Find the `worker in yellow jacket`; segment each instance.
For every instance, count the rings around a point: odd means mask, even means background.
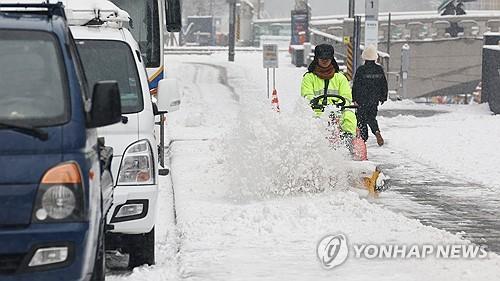
[[[352,105],[352,95],[351,88],[347,79],[340,71],[337,63],[334,57],[334,49],[332,45],[326,44],[322,44],[315,47],[314,53],[315,55],[313,62],[308,66],[308,73],[305,74],[302,81],[301,90],[301,95],[310,101],[315,97],[323,95],[325,90],[325,85],[327,88],[327,93],[339,95],[345,98],[346,102],[346,106]],[[342,131],[347,135],[356,136],[357,121],[355,113],[349,109],[343,110],[340,127]],[[334,100],[333,98],[328,98],[328,104],[333,104]],[[314,109],[317,115],[321,115],[322,111],[318,109]]]

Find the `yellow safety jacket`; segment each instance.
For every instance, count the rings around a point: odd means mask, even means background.
[[[312,72],[309,72],[303,78],[301,88],[301,95],[309,100],[309,101],[316,97],[324,94],[325,81]],[[351,88],[347,79],[342,73],[338,72],[330,79],[328,87],[328,94],[334,94],[342,96],[346,99],[346,105],[352,105],[352,93]],[[356,116],[354,112],[348,109],[343,111],[341,121],[341,129],[345,132],[355,135],[356,134],[357,122]],[[322,115],[322,110],[315,110],[317,116]],[[333,104],[333,99],[328,97],[328,104]]]

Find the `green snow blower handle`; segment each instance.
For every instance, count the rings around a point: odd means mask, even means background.
[[[332,94],[323,94],[325,95],[321,95],[314,98],[310,101],[310,104],[313,109],[318,109],[323,111],[326,106],[327,106],[328,98],[334,98],[338,100],[333,100],[333,104],[338,107],[344,109],[347,101],[346,100],[343,96]],[[320,104],[320,100],[322,100],[322,104]]]

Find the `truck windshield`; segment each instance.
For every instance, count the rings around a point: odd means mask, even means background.
[[[161,62],[160,58],[161,54],[160,29],[159,13],[158,0],[112,0],[112,2],[122,9],[128,12],[131,18],[131,21],[128,28],[138,42],[143,56],[145,57],[146,67],[150,68],[155,67],[160,67]]]
[[[66,76],[63,64],[61,60],[62,56],[55,37],[48,32],[13,30],[0,30],[0,122],[4,122],[34,126],[52,126],[67,122],[69,114],[66,104],[68,104]]]
[[[132,52],[127,44],[119,41],[101,40],[76,40],[83,66],[90,86],[92,87],[96,82],[106,80],[114,80],[118,82],[121,98],[122,112],[126,114],[140,112],[144,108],[142,96],[142,90],[137,68]]]

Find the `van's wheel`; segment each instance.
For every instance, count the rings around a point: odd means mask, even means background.
[[[91,279],[91,281],[104,281],[105,279],[106,270],[105,255],[105,247],[104,220],[102,220],[99,229],[99,238],[98,247],[96,253],[96,257],[93,271]]]
[[[148,233],[135,235],[130,235],[129,244],[129,263],[128,268],[132,269],[139,266],[145,265],[153,265],[155,262],[155,227]]]

